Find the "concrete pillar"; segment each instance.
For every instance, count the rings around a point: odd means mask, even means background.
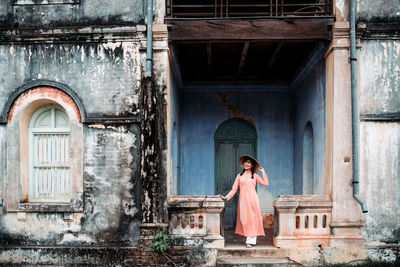
[[[326,60],[326,90],[327,116],[326,120],[327,138],[327,155],[329,170],[328,177],[330,186],[326,186],[327,194],[331,193],[333,204],[332,210],[331,235],[332,233],[330,246],[359,246],[363,244],[363,240],[360,234],[361,220],[361,210],[359,205],[353,197],[352,178],[352,128],[351,105],[351,93],[350,64],[348,60],[350,56],[349,47],[349,22],[336,22],[333,27],[333,40],[325,56]]]
[[[144,245],[150,243],[149,238],[152,239],[159,228],[167,227],[167,184],[166,161],[166,128],[165,115],[166,98],[165,100],[168,72],[168,57],[167,26],[164,24],[153,24],[153,73],[152,77],[144,77],[141,81],[141,177],[141,219],[139,244]],[[142,68],[143,74],[145,69],[146,57],[145,53],[147,44],[145,36],[141,36],[142,40],[141,56]]]
[[[278,216],[278,231],[277,236],[273,238],[274,246],[279,247],[297,247],[297,237],[294,236],[295,224],[295,216],[296,210],[299,206],[299,202],[295,199],[289,198],[281,198],[279,197],[273,201],[273,205],[276,211],[276,216]]]

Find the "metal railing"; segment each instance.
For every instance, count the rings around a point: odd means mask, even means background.
[[[261,17],[305,16],[332,16],[332,0],[166,0],[166,18],[216,18]]]

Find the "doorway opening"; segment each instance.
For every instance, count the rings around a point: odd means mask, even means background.
[[[217,129],[214,137],[215,147],[215,194],[227,195],[231,189],[237,174],[241,172],[241,169],[238,162],[238,159],[241,155],[246,154],[257,157],[256,151],[257,147],[257,133],[253,126],[248,122],[242,119],[236,118],[225,120]],[[238,192],[230,201],[225,203],[224,220],[224,228],[235,228],[237,214],[238,196]]]
[[[326,95],[325,90],[325,46],[319,42],[282,42],[275,43],[259,41],[236,43],[213,42],[204,45],[200,42],[171,43],[170,51],[169,124],[169,167],[170,195],[185,195],[185,196],[225,194],[231,189],[237,173],[240,172],[237,162],[239,155],[247,153],[255,156],[266,171],[270,182],[268,187],[257,185],[257,191],[266,235],[264,241],[271,245],[274,223],[274,213],[273,200],[280,195],[304,194],[303,187],[303,177],[307,177],[307,183],[312,181],[313,194],[330,194],[325,191],[325,143],[326,139],[325,128]],[[237,198],[225,203],[224,228],[230,229],[234,228],[236,220]],[[235,242],[239,237],[226,230],[226,243]],[[311,167],[303,162],[303,156],[314,159]],[[307,151],[310,142],[314,145]]]

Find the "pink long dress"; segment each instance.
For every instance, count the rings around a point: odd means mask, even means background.
[[[243,173],[243,175],[238,174],[232,187],[232,189],[226,196],[228,201],[234,196],[240,186],[239,202],[238,207],[236,228],[235,233],[241,235],[248,237],[265,236],[262,219],[259,207],[259,201],[257,193],[255,189],[257,183],[262,184],[260,185],[268,186],[268,179],[266,174],[263,174],[263,178],[256,174],[254,174],[253,180],[251,177],[251,173]]]

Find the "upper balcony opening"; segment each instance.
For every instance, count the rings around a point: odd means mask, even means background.
[[[332,4],[332,0],[245,0],[166,0],[166,17],[180,19],[184,18],[197,19],[238,18],[261,17],[259,18],[275,17],[283,17],[328,16],[332,16],[333,12]]]

